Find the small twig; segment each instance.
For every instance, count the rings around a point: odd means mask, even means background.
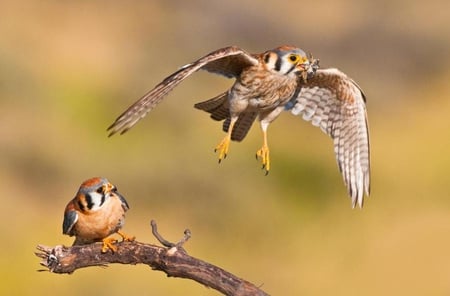
[[[189,229],[186,229],[184,232],[184,237],[175,245],[178,247],[182,247],[191,237],[191,233]]]
[[[176,245],[164,239],[159,233],[157,229],[157,225],[155,221],[156,220],[151,220],[150,225],[151,223],[152,233],[155,237],[162,245],[167,247],[170,248],[175,246]]]
[[[186,253],[186,252],[183,247],[184,244],[190,239],[191,235],[190,229],[186,229],[184,232],[184,237],[177,243],[173,243],[163,238],[161,234],[158,231],[156,222],[153,220],[151,220],[150,225],[151,223],[152,233],[159,242],[164,246],[168,248],[175,248]]]
[[[72,273],[78,269],[93,266],[99,266],[103,267],[113,263],[128,264],[144,264],[149,265],[152,269],[163,271],[170,277],[178,277],[190,279],[198,282],[206,286],[217,290],[226,295],[256,295],[267,296],[268,294],[249,282],[239,278],[232,274],[218,267],[206,262],[188,255],[182,246],[191,236],[190,230],[186,229],[184,233],[184,237],[177,243],[172,243],[166,240],[158,233],[156,222],[152,221],[151,224],[153,234],[164,247],[157,246],[134,241],[124,241],[117,244],[117,252],[113,253],[111,252],[101,253],[102,244],[98,243],[68,247],[62,246],[49,247],[38,245],[36,255],[42,259],[40,264],[45,267],[48,271],[56,273]]]

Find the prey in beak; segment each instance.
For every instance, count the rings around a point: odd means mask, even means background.
[[[298,64],[298,68],[301,69],[301,77],[305,83],[306,83],[308,79],[312,78],[316,72],[319,68],[319,59],[314,59],[312,55],[313,54],[310,54],[308,59],[302,63]]]

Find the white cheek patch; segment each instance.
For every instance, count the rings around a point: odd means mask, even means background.
[[[288,62],[289,61],[284,61],[284,63],[281,59],[280,69],[279,72],[283,74],[287,74],[291,72],[295,67],[295,64]]]
[[[278,60],[278,55],[272,52],[267,54],[264,60],[268,69],[274,70],[276,68],[276,64]]]
[[[86,194],[86,201],[88,209],[92,210],[93,211],[100,209],[104,203],[105,203],[108,198],[107,194],[93,192],[89,194]]]

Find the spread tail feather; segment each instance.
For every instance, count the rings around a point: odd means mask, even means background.
[[[231,136],[231,140],[236,141],[242,141],[245,137],[250,129],[253,123],[257,116],[257,112],[243,112],[245,113],[241,113],[233,128],[232,134]],[[223,126],[223,130],[228,133],[228,130],[230,122],[230,118],[228,118],[224,121]]]
[[[200,110],[202,110],[211,114],[210,116],[213,120],[220,121],[225,120],[223,124],[223,131],[228,132],[230,122],[230,118],[228,96],[228,92],[225,92],[215,97],[205,101],[195,104],[194,107]],[[245,137],[257,116],[257,112],[244,112],[239,115],[239,118],[235,124],[231,136],[231,140],[236,141],[242,141]]]
[[[210,117],[215,120],[220,121],[229,118],[228,96],[228,92],[225,92],[211,99],[195,104],[194,107],[200,110],[202,110],[211,114]]]

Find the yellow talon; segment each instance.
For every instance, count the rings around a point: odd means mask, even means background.
[[[267,175],[270,169],[270,155],[268,146],[264,145],[263,144],[262,148],[257,151],[256,154],[257,159],[259,159],[260,157],[262,164],[262,169],[266,170],[265,171],[266,176]]]
[[[228,153],[228,151],[230,143],[230,137],[228,134],[217,146],[214,151],[217,152],[218,150],[219,154],[219,163],[223,160],[221,159],[225,159]]]
[[[110,249],[113,253],[117,251],[117,247],[113,244],[118,242],[117,241],[117,240],[111,237],[107,237],[102,240],[103,244],[101,252],[104,253],[105,253]]]
[[[229,123],[227,134],[223,139],[216,147],[214,151],[217,152],[218,150],[219,154],[219,163],[224,159],[225,159],[228,153],[228,151],[231,139],[232,132],[235,124],[238,118],[239,117],[234,117],[232,116],[230,120],[230,125]]]
[[[119,230],[119,231],[116,232],[122,237],[123,241],[127,241],[130,242],[135,240],[135,236],[129,236],[124,233],[123,232]]]
[[[107,237],[102,240],[103,244],[101,252],[105,254],[108,250],[109,248],[113,253],[116,252],[117,252],[117,246],[115,245],[114,244],[118,242],[118,240],[112,237]],[[122,237],[123,241],[127,241],[130,242],[135,240],[135,237],[133,236],[129,236],[124,233],[120,231],[117,231],[117,235],[118,234]]]

